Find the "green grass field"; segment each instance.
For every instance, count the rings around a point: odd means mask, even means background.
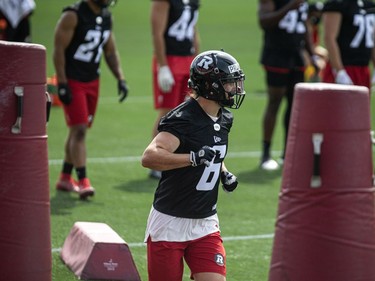
[[[156,114],[153,108],[151,86],[151,66],[152,49],[149,19],[150,0],[119,0],[113,11],[115,22],[114,30],[130,92],[128,99],[122,105],[117,102],[117,83],[102,61],[101,97],[95,122],[87,137],[88,155],[88,174],[97,193],[92,200],[80,201],[76,195],[56,192],[55,183],[61,168],[64,141],[67,132],[61,107],[53,107],[48,128],[49,176],[50,180],[52,252],[53,260],[53,281],[78,280],[59,258],[59,250],[73,225],[77,221],[103,222],[109,225],[124,239],[128,242],[142,279],[147,281],[146,249],[142,244],[147,217],[157,182],[148,178],[148,171],[141,166],[140,158],[151,137],[151,130]],[[261,119],[266,101],[263,70],[258,63],[262,36],[256,19],[257,1],[241,0],[202,1],[198,26],[201,37],[201,50],[223,48],[238,59],[246,75],[246,86],[247,96],[240,110],[234,111],[235,123],[231,133],[229,153],[225,165],[239,177],[240,187],[232,194],[220,193],[218,209],[227,255],[228,281],[267,281],[272,245],[272,238],[278,203],[278,193],[280,188],[281,172],[267,173],[258,169],[259,153],[261,141]],[[53,32],[62,7],[73,2],[66,0],[36,0],[37,8],[32,18],[33,42],[44,45],[47,49],[47,76],[54,74],[52,62]],[[281,114],[274,138],[274,156],[278,158],[282,143]],[[189,270],[185,268],[184,281],[189,280]]]

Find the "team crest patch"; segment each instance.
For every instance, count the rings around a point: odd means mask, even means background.
[[[208,55],[204,55],[206,56],[198,57],[197,60],[195,68],[197,72],[201,74],[205,74],[209,73],[213,70],[214,66],[214,61],[212,57]]]
[[[215,260],[216,264],[220,266],[224,266],[224,264],[225,264],[223,255],[220,254],[216,254],[215,256]]]

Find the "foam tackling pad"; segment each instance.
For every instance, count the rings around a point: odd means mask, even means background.
[[[301,83],[296,85],[288,136],[286,154],[283,170],[281,188],[269,276],[269,281],[360,281],[375,280],[375,207],[373,177],[369,90],[365,87],[320,83]]]
[[[107,224],[94,222],[76,222],[72,228],[64,243],[61,253],[61,258],[69,268],[73,271],[75,275],[81,279],[121,280],[128,281],[139,281],[141,280],[127,243],[111,228]]]

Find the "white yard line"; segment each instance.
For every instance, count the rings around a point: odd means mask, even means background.
[[[240,236],[235,236],[223,237],[223,241],[231,241],[250,240],[269,239],[273,239],[274,235],[275,234],[262,234],[258,235],[254,235]],[[128,245],[130,248],[139,247],[144,247],[146,244],[142,242],[137,242],[139,243],[128,243]],[[57,253],[61,252],[61,248],[53,248],[52,251],[52,253]]]
[[[88,158],[87,161],[89,163],[110,163],[129,162],[136,162],[140,161],[141,157],[142,156],[125,156],[123,157],[98,157]],[[227,158],[256,158],[261,156],[261,152],[259,151],[246,151],[242,152],[236,152],[228,153]],[[49,165],[61,165],[62,161],[62,159],[50,159],[49,161]],[[273,151],[273,153],[277,155],[281,153],[280,151]]]

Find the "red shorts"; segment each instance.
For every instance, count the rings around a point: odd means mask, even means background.
[[[196,240],[183,242],[167,242],[163,241],[157,242],[151,242],[150,237],[147,242],[147,247],[148,269],[149,281],[181,281],[183,276],[184,258],[191,271],[191,280],[196,273],[209,272],[217,273],[226,276],[225,251],[219,231]]]
[[[157,80],[157,73],[158,67],[155,56],[152,61],[153,83],[154,107],[156,109],[162,108],[171,109],[175,107],[184,101],[186,97],[189,90],[188,87],[188,80],[190,76],[190,66],[194,56],[167,56],[167,61],[170,69],[173,75],[175,83],[170,92],[166,93],[162,92],[159,88]]]
[[[81,82],[74,80],[68,80],[68,85],[72,93],[72,102],[68,105],[63,106],[64,109],[66,122],[69,127],[75,125],[85,124],[91,127],[95,114],[97,106],[99,93],[99,80],[98,79],[88,82]]]
[[[371,87],[369,66],[346,66],[344,67],[349,76],[352,80],[353,84],[359,86],[365,86],[369,88]],[[328,63],[324,69],[323,71],[323,75],[322,82],[329,83],[335,83],[335,78],[330,64]]]

